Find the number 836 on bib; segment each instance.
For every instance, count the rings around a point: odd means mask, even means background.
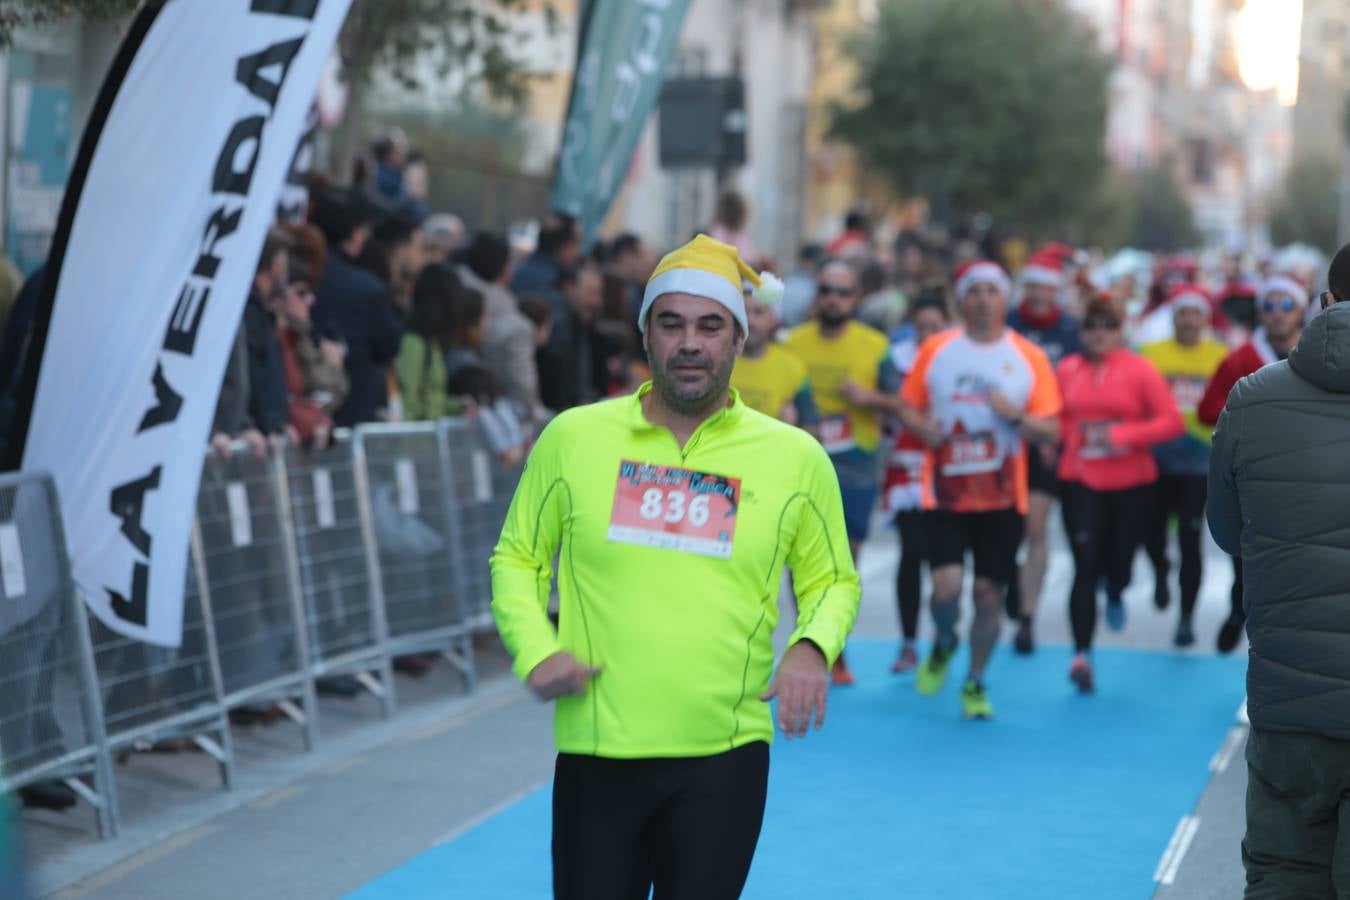
[[[725,559],[731,557],[740,497],[740,479],[675,467],[661,466],[624,460],[620,463],[608,533],[609,541],[654,547]]]

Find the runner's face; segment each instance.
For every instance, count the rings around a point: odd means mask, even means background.
[[[938,333],[947,327],[947,318],[938,310],[931,307],[926,307],[916,312],[912,321],[918,340],[921,342]]]
[[[858,287],[856,277],[851,268],[843,264],[831,264],[825,268],[820,277],[816,305],[817,317],[822,325],[833,328],[844,324],[852,317],[858,303]]]
[[[1121,343],[1121,329],[1115,323],[1097,319],[1089,319],[1082,328],[1082,339],[1085,350],[1091,358],[1098,359],[1103,357],[1119,347]]]
[[[1177,341],[1184,346],[1193,346],[1198,343],[1202,336],[1205,323],[1205,316],[1200,310],[1189,307],[1184,307],[1174,312],[1174,327]]]
[[[725,307],[709,299],[680,293],[662,295],[653,305],[644,338],[652,371],[653,387],[662,401],[675,412],[685,415],[703,414],[721,402],[727,389],[738,352],[743,351],[744,337],[739,336],[736,322]]]
[[[1278,343],[1289,340],[1301,330],[1305,313],[1304,307],[1299,302],[1294,302],[1291,309],[1285,311],[1286,301],[1290,299],[1287,294],[1276,293],[1261,301],[1258,306],[1261,325],[1265,328],[1270,338]]]
[[[997,330],[1003,326],[1007,316],[1007,299],[1001,289],[995,285],[979,281],[969,289],[965,296],[964,305],[964,313],[969,327],[987,331]]]
[[[757,352],[771,341],[777,328],[777,318],[773,307],[768,304],[755,300],[747,293],[746,298],[746,309],[749,328],[749,334],[746,344],[747,349]]]
[[[1027,303],[1032,309],[1042,311],[1048,310],[1055,304],[1058,292],[1054,287],[1041,284],[1029,284],[1024,287],[1024,297]]]

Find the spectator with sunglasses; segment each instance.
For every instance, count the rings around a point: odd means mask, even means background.
[[[1350,635],[1345,574],[1350,563],[1350,507],[1346,493],[1350,470],[1350,328],[1350,249],[1348,244],[1333,258],[1322,303],[1325,312],[1311,321],[1283,361],[1262,368],[1233,387],[1214,433],[1209,483],[1208,525],[1219,547],[1245,559],[1247,629],[1250,642],[1247,689],[1251,730],[1247,744],[1246,832],[1242,848],[1249,897],[1345,897],[1350,839]],[[1265,304],[1284,301],[1264,290],[1261,314],[1266,319]]]
[[[1262,285],[1256,306],[1259,326],[1249,341],[1227,356],[1211,380],[1197,409],[1198,421],[1213,427],[1218,421],[1231,391],[1241,379],[1286,358],[1301,338],[1309,300],[1307,288],[1293,276],[1280,274],[1270,278]],[[1243,571],[1240,557],[1233,556],[1234,580],[1230,595],[1230,615],[1221,627],[1216,642],[1219,652],[1228,653],[1235,649],[1244,629],[1246,619],[1243,604]]]
[[[1090,657],[1096,625],[1098,584],[1124,585],[1150,509],[1150,489],[1159,476],[1152,447],[1181,437],[1186,427],[1166,381],[1150,361],[1123,346],[1121,314],[1108,300],[1100,297],[1089,304],[1083,320],[1082,351],[1062,359],[1057,371],[1063,402],[1059,427],[1063,446],[1058,475],[1062,482],[1062,514],[1076,567],[1070,597],[1070,616],[1076,652],[1068,676],[1082,694],[1094,692],[1095,680]],[[1107,621],[1116,629],[1124,625],[1124,606],[1117,590],[1107,601]]]

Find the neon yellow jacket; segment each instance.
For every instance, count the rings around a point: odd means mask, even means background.
[[[522,680],[543,660],[561,649],[602,670],[583,695],[557,700],[555,731],[559,751],[619,758],[713,755],[774,735],[769,705],[759,699],[772,676],[781,570],[790,566],[799,605],[798,624],[790,640],[810,639],[834,662],[854,621],[860,600],[859,580],[851,561],[837,479],[828,457],[813,436],[748,408],[733,389],[731,404],[701,424],[682,451],[671,432],[648,422],[640,404],[650,382],[636,394],[570,410],[549,423],[531,454],[492,559],[493,613]],[[556,632],[546,614],[555,552],[559,560],[560,625]]]

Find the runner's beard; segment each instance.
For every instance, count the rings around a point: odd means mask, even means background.
[[[675,365],[682,361],[678,357],[670,359],[663,365],[653,367],[653,388],[667,407],[680,415],[693,416],[704,414],[719,406],[728,387],[735,360],[733,355],[729,364],[720,366],[710,360],[707,380],[696,384],[685,384],[677,380],[673,373]]]
[[[818,319],[821,325],[829,329],[837,328],[847,323],[851,317],[846,314],[836,314],[827,312],[822,310],[818,314]]]

